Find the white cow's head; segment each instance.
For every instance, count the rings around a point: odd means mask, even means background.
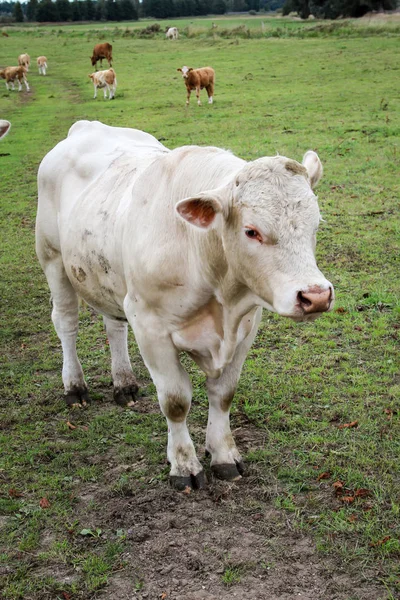
[[[333,286],[318,269],[315,258],[316,233],[321,219],[317,199],[312,190],[322,176],[322,165],[316,153],[308,150],[301,164],[281,156],[262,158],[246,164],[229,185],[182,200],[175,207],[181,217],[196,227],[204,229],[216,228],[220,229],[227,262],[236,279],[246,286],[255,295],[257,303],[281,315],[298,320],[309,320],[332,308],[334,297]]]
[[[11,124],[9,121],[0,119],[0,139],[5,136],[8,132],[11,126]]]
[[[193,71],[193,68],[191,67],[183,66],[182,68],[178,68],[177,71],[181,72],[184,79],[187,79],[190,71]]]

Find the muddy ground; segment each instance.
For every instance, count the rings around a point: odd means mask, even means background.
[[[97,483],[83,483],[77,492],[77,518],[89,528],[102,528],[101,539],[115,539],[115,531],[124,532],[126,549],[120,564],[110,578],[105,588],[86,597],[104,600],[227,600],[233,598],[240,600],[373,600],[388,598],[385,589],[377,583],[377,572],[364,570],[318,552],[314,540],[295,529],[293,514],[274,508],[275,487],[260,479],[260,474],[253,465],[247,475],[237,483],[218,482],[207,470],[208,484],[206,490],[181,492],[171,489],[165,481],[139,483],[118,494]],[[240,449],[246,452],[263,444],[263,432],[249,426],[236,428],[234,434]],[[66,583],[79,582],[79,571],[54,563],[38,576],[51,575]],[[93,458],[93,464],[101,462],[111,475],[129,472],[132,466],[120,464],[110,456],[108,463],[98,456]],[[84,537],[81,544],[92,544],[94,550],[98,541],[94,538]],[[48,544],[53,540],[49,533]]]

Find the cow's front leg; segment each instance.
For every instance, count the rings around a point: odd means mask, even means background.
[[[196,87],[196,92],[197,102],[199,106],[201,105],[200,96],[200,87]]]
[[[104,321],[111,353],[112,367],[112,374],[114,390],[114,399],[116,403],[122,406],[133,406],[136,402],[138,389],[138,385],[133,373],[128,352],[128,324],[123,322],[104,317]]]
[[[97,88],[98,87],[94,86],[94,97],[92,98],[96,99],[97,97]]]
[[[221,376],[217,379],[207,378],[207,386],[209,402],[209,414],[206,439],[206,450],[211,456],[211,468],[214,475],[220,479],[232,481],[239,479],[244,472],[244,466],[242,458],[237,448],[231,432],[229,418],[231,405],[244,361],[256,335],[262,312],[261,309],[256,309],[253,316],[252,328],[244,340],[238,345],[232,362],[226,366]]]
[[[191,92],[190,88],[187,88],[187,94],[186,105],[189,105],[190,98]]]
[[[124,306],[126,314],[132,327],[144,361],[150,373],[157,390],[158,398],[161,409],[166,418],[168,426],[168,439],[167,454],[170,465],[170,484],[178,490],[183,490],[187,487],[192,488],[204,488],[205,479],[202,467],[197,457],[196,452],[187,427],[186,420],[190,408],[192,392],[191,384],[188,376],[180,363],[178,353],[172,342],[170,335],[162,330],[166,327],[157,317],[149,315],[147,311],[142,313],[134,303],[127,300]]]

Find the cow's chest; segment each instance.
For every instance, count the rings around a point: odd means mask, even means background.
[[[219,377],[226,366],[233,360],[237,347],[250,333],[255,325],[257,308],[253,309],[240,319],[229,319],[223,306],[213,297],[207,304],[197,311],[195,315],[185,322],[181,328],[172,334],[173,343],[179,350],[187,352],[207,375],[214,378]]]

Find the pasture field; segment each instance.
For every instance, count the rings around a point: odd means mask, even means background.
[[[397,26],[390,22],[371,33],[372,24],[333,25],[264,19],[267,28],[281,27],[280,35],[207,34],[213,19],[181,21],[190,30],[176,42],[167,41],[162,34],[144,40],[131,32],[149,23],[8,28],[9,37],[0,37],[0,66],[15,64],[20,52],[48,56],[48,76],[39,76],[34,62],[28,75],[31,92],[8,92],[0,79],[0,116],[13,122],[9,135],[0,142],[1,235],[0,526],[0,596],[6,600],[158,599],[321,600],[394,600],[400,598],[399,339],[400,335],[399,268],[399,169],[400,155],[399,40]],[[35,256],[36,172],[41,160],[79,118],[147,130],[170,148],[185,144],[214,145],[228,148],[247,160],[278,153],[300,160],[307,149],[316,149],[324,165],[324,177],[317,190],[323,221],[318,235],[317,256],[320,269],[336,288],[336,309],[311,324],[296,324],[265,312],[258,336],[246,362],[232,410],[232,430],[247,463],[247,476],[235,485],[213,481],[204,451],[207,406],[203,375],[186,357],[182,359],[191,375],[195,394],[188,424],[210,482],[206,490],[185,494],[169,489],[166,459],[166,424],[158,409],[155,390],[131,336],[131,358],[143,394],[135,410],[123,410],[113,404],[108,347],[100,318],[88,308],[82,308],[78,349],[92,397],[92,405],[85,411],[69,411],[62,402],[61,349],[51,323],[48,287]],[[112,43],[118,86],[115,101],[94,100],[89,57],[95,42],[102,40]],[[185,88],[177,68],[185,64],[194,67],[210,65],[216,69],[215,104],[197,106],[194,96],[186,109]],[[218,28],[261,28],[260,19],[218,19]]]

